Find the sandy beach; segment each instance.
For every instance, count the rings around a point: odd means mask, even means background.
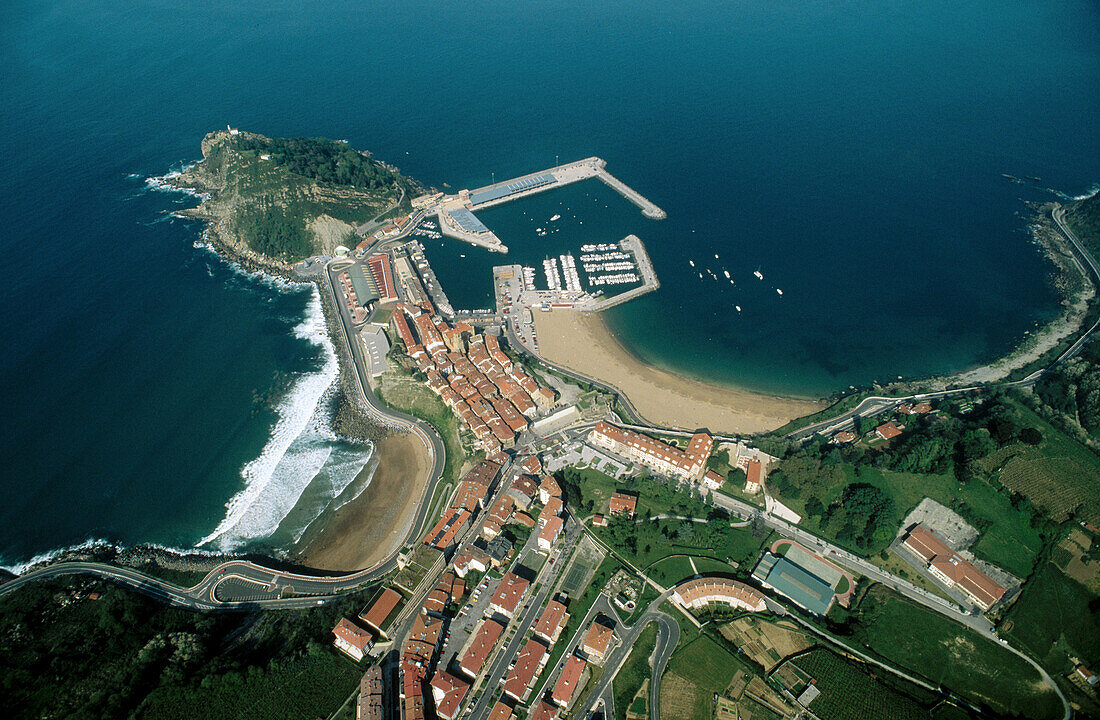
[[[331,514],[326,513],[317,519],[301,540],[297,549],[303,563],[313,568],[334,571],[353,571],[370,567],[386,557],[404,541],[408,527],[429,475],[429,458],[423,445],[412,433],[385,437],[376,443],[378,465],[371,483],[360,495]]]
[[[706,428],[714,432],[745,434],[769,431],[780,427],[792,419],[818,411],[826,405],[817,401],[787,398],[753,393],[688,379],[643,363],[625,349],[613,336],[600,313],[585,313],[569,310],[555,310],[551,312],[535,312],[534,317],[541,353],[547,360],[615,386],[625,394],[637,410],[651,423],[687,429]]]

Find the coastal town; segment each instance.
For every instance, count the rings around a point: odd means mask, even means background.
[[[320,285],[357,411],[387,432],[405,437],[428,457],[406,488],[402,515],[351,526],[343,540],[369,537],[376,563],[324,574],[233,557],[185,586],[144,572],[88,563],[73,567],[192,611],[253,613],[250,618],[287,610],[313,623],[314,635],[267,695],[303,713],[339,720],[663,720],[825,720],[1007,717],[1026,702],[1045,720],[1065,720],[1100,697],[1088,643],[1060,638],[1055,662],[1033,657],[1047,599],[1033,573],[1065,571],[1086,582],[1100,582],[1100,570],[1090,553],[1100,517],[1089,493],[1037,492],[1035,449],[1056,436],[1022,400],[982,388],[917,391],[901,397],[868,396],[789,423],[772,433],[731,433],[702,423],[651,423],[617,386],[547,357],[541,350],[537,319],[564,314],[596,314],[661,287],[642,239],[586,244],[532,267],[503,263],[492,268],[493,308],[454,308],[429,261],[422,241],[446,237],[504,254],[509,249],[473,212],[565,185],[598,178],[657,221],[665,212],[611,175],[596,157],[475,189],[421,195],[355,230],[354,240],[293,264],[294,277]],[[58,562],[0,586],[0,595],[67,568]],[[179,633],[149,642],[138,657],[186,643]],[[989,479],[1023,457],[1029,470],[997,486]],[[101,593],[77,590],[65,603],[96,603]],[[417,402],[393,401],[396,382]],[[1055,532],[1053,503],[1064,508]]]
[[[404,239],[418,230],[426,212],[389,223],[329,266],[343,317],[359,332],[369,366],[362,374],[377,378],[390,363],[404,364],[459,421],[476,455],[431,526],[401,556],[397,573],[356,616],[343,617],[333,629],[333,644],[357,662],[369,664],[358,695],[356,718],[527,718],[623,717],[615,676],[630,663],[641,630],[654,622],[662,632],[646,660],[653,678],[634,690],[626,718],[661,718],[660,671],[674,657],[680,632],[696,630],[714,618],[756,618],[757,627],[795,616],[824,619],[851,607],[861,587],[880,582],[908,600],[1005,644],[987,617],[1020,591],[1020,579],[973,556],[965,520],[929,497],[895,529],[894,553],[905,565],[882,568],[800,527],[805,515],[784,503],[767,478],[777,459],[737,438],[699,431],[670,435],[625,421],[609,408],[602,416],[569,403],[561,380],[540,363],[532,313],[593,308],[598,301],[583,291],[571,255],[544,262],[546,291],[535,288],[535,269],[501,265],[494,270],[497,304],[492,313],[475,316],[452,309],[417,241]],[[731,527],[757,526],[765,531],[757,552],[736,560],[692,559],[686,575],[659,574],[635,564],[636,544],[636,525],[651,517],[712,523],[716,515]],[[786,670],[750,678],[716,695],[713,717],[810,717],[837,692],[828,682],[780,655],[764,666]],[[431,198],[413,204],[434,211],[443,233],[470,242],[485,232],[469,209],[552,183],[554,175],[537,175],[502,184],[491,192]],[[931,397],[884,407],[889,415],[871,427],[832,428],[824,442],[835,448],[867,447],[883,453],[904,438],[909,424],[938,418]],[[649,266],[639,240],[631,238],[621,246],[582,247],[585,269],[623,270],[632,257]],[[649,490],[655,484],[694,501],[700,517],[655,513]],[[610,484],[595,506],[569,468]],[[622,579],[604,586],[594,576],[611,562]],[[386,326],[367,321],[390,308]],[[490,249],[506,251],[493,236]]]

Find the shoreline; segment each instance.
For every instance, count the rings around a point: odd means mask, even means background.
[[[604,382],[617,388],[649,423],[687,430],[706,428],[713,432],[751,434],[773,430],[798,417],[818,412],[827,405],[823,401],[769,395],[681,376],[644,362],[623,346],[601,314],[559,309],[533,314],[540,345],[539,355],[550,362]]]
[[[418,440],[413,433],[392,434],[376,442],[376,463],[372,462],[360,473],[373,471],[373,476],[365,489],[354,498],[337,508],[327,509],[313,521],[296,544],[288,550],[291,560],[317,570],[351,572],[368,568],[378,563],[404,544],[408,526],[428,480],[429,467],[425,454],[417,451]]]

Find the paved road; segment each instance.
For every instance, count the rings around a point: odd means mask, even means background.
[[[486,675],[481,688],[482,694],[478,701],[468,713],[473,718],[479,720],[487,718],[495,701],[494,689],[503,685],[510,668],[525,641],[525,636],[537,621],[552,589],[566,564],[564,548],[571,548],[580,536],[582,528],[579,521],[571,519],[570,525],[565,532],[564,540],[558,544],[554,555],[555,559],[553,563],[546,563],[541,570],[537,582],[542,584],[536,594],[527,600],[519,620],[514,619],[509,623],[515,627],[515,634],[502,651],[497,654]],[[520,563],[520,557],[518,553],[515,565]]]
[[[651,675],[649,691],[650,720],[660,720],[659,703],[660,680],[667,664],[679,641],[680,629],[674,618],[656,609],[666,597],[662,596],[652,603],[649,608],[632,627],[625,627],[619,622],[616,631],[617,645],[608,655],[601,678],[588,697],[588,710],[589,716],[601,702],[608,704],[605,698],[612,694],[614,680],[630,653],[644,628],[651,623],[657,623],[658,633],[651,661]],[[613,701],[608,711],[613,711]],[[618,619],[613,610],[611,615]]]
[[[863,400],[857,408],[790,433],[786,437],[796,440],[804,440],[818,433],[828,434],[845,428],[852,424],[852,418],[857,414],[863,417],[872,417],[895,407],[904,401],[932,399],[971,392],[982,386],[971,387],[898,397],[870,397]],[[1065,222],[1065,207],[1056,204],[1051,213],[1051,217],[1057,228],[1077,253],[1075,260],[1085,273],[1091,276],[1096,287],[1100,289],[1100,264]],[[1047,372],[1078,355],[1084,346],[1100,327],[1100,318],[1078,338],[1075,343],[1049,365],[1035,371],[1026,377],[1006,384],[1020,386],[1032,385]]]
[[[797,540],[809,548],[838,563],[889,587],[923,605],[985,634],[989,634],[993,626],[982,614],[968,611],[885,571],[871,563],[793,524],[764,512],[759,508],[715,492],[712,496],[715,505],[746,519],[750,519],[759,516],[766,526],[790,538]]]

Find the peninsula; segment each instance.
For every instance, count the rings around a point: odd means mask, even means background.
[[[1087,342],[1095,324],[1050,363],[1012,384],[873,398],[783,435],[727,436],[716,429],[767,430],[818,405],[716,390],[640,364],[615,342],[598,311],[660,287],[641,238],[582,246],[543,263],[546,287],[537,287],[535,268],[502,264],[493,269],[495,308],[479,313],[452,308],[417,238],[438,238],[449,216],[472,226],[474,200],[503,201],[504,195],[444,195],[423,189],[393,169],[332,141],[276,140],[230,130],[204,139],[204,161],[175,181],[206,196],[187,216],[208,220],[210,240],[235,261],[319,286],[342,367],[337,429],[376,442],[370,486],[308,527],[295,560],[329,575],[238,559],[168,579],[99,562],[58,562],[0,586],[0,595],[20,593],[37,613],[60,597],[109,627],[124,586],[191,611],[281,609],[289,612],[187,625],[167,609],[143,608],[133,652],[120,652],[109,635],[105,662],[163,668],[161,688],[141,697],[142,708],[210,703],[237,645],[286,648],[254,656],[248,674],[233,672],[230,707],[242,688],[268,700],[304,684],[318,716],[428,720],[586,717],[620,707],[629,720],[705,720],[719,714],[796,718],[840,709],[863,717],[1002,716],[1027,706],[1041,720],[1067,720],[1072,706],[1095,710],[1096,623],[1088,612],[1100,571],[1087,555],[1100,520],[1100,461],[1084,446],[1100,433],[1100,353]],[[1078,262],[1095,274],[1095,200],[1046,210]],[[24,633],[16,666],[40,653],[34,633]],[[540,191],[523,178],[505,184],[506,195]],[[1074,484],[1034,467],[1074,467]],[[1069,611],[1047,613],[1051,592]],[[280,642],[260,641],[279,622]],[[201,656],[201,647],[222,648],[213,660]]]

